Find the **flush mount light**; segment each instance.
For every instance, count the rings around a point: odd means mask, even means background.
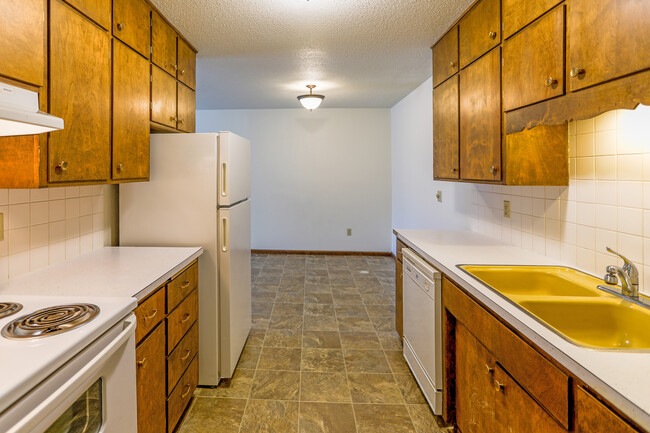
[[[325,97],[323,95],[313,94],[313,89],[317,86],[310,83],[310,85],[305,86],[310,89],[310,93],[305,95],[301,95],[297,97],[303,107],[311,111],[319,107]]]

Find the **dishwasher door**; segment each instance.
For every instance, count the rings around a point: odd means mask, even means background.
[[[404,279],[403,283],[404,327],[404,356],[433,411],[437,415],[441,415],[442,405],[442,343],[441,274],[409,249],[403,249],[403,266]]]

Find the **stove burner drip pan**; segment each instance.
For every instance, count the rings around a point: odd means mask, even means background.
[[[20,311],[23,307],[21,304],[12,302],[0,302],[0,318],[3,318],[11,315]]]
[[[82,325],[91,321],[100,311],[99,307],[93,304],[72,304],[49,307],[39,310],[27,315],[20,317],[6,325],[1,331],[1,335],[6,338],[13,339],[28,339],[37,338],[54,335],[72,330]]]

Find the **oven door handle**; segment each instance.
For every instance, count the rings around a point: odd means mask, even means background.
[[[124,330],[103,349],[89,362],[65,383],[61,386],[28,414],[7,433],[29,431],[42,420],[43,414],[49,413],[57,406],[61,404],[61,400],[68,394],[75,391],[78,385],[96,373],[111,356],[114,353],[134,334],[137,321],[134,314],[132,314],[124,320],[125,326]]]

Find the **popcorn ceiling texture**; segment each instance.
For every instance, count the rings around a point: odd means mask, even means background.
[[[394,105],[431,75],[431,46],[470,4],[470,0],[186,0],[154,0],[154,4],[169,20],[199,51],[197,78],[197,109],[298,108],[296,96],[306,91],[305,84],[317,84],[316,92],[323,92],[326,96],[323,108],[388,108]]]

